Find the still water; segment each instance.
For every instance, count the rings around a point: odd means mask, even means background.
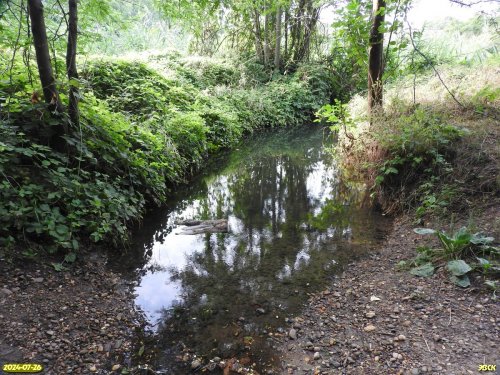
[[[130,252],[124,262],[135,269],[137,304],[146,314],[154,330],[158,333],[160,350],[157,365],[179,374],[190,372],[174,361],[179,349],[188,347],[206,360],[216,357],[248,357],[262,369],[277,363],[269,338],[269,332],[286,332],[288,325],[285,319],[299,313],[308,297],[308,293],[322,290],[343,265],[370,251],[384,236],[388,223],[384,217],[362,205],[364,189],[341,181],[335,161],[326,147],[333,143],[326,130],[315,125],[267,133],[247,139],[234,150],[211,163],[192,184],[179,192],[168,209],[151,214],[135,238],[135,251]],[[185,219],[215,219],[228,218],[229,233],[186,235],[178,234],[183,228],[175,222]]]

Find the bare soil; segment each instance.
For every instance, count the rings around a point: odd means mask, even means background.
[[[478,273],[473,277],[471,287],[463,289],[452,284],[445,269],[441,267],[431,278],[419,278],[406,271],[398,271],[395,266],[399,261],[410,259],[416,255],[415,248],[431,240],[412,232],[415,226],[407,215],[395,220],[393,231],[378,252],[354,264],[350,264],[329,288],[312,296],[303,314],[294,318],[289,331],[281,346],[283,368],[280,373],[285,374],[471,374],[478,373],[480,365],[496,365],[497,370],[490,373],[500,373],[500,304],[484,286],[484,277]],[[487,233],[499,235],[500,206],[496,205],[484,209],[476,221],[477,227]]]
[[[63,272],[56,272],[50,264],[40,263],[1,263],[0,285],[0,364],[11,363],[38,363],[45,366],[44,374],[117,374],[130,365],[130,355],[133,351],[133,342],[137,340],[136,329],[140,329],[143,323],[141,314],[134,308],[134,299],[130,292],[131,288],[118,275],[106,269],[106,257],[94,254],[78,260],[77,266]]]

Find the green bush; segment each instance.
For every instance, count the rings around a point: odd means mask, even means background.
[[[0,104],[8,109],[0,118],[0,172],[4,178],[0,186],[0,246],[9,246],[17,243],[42,244],[49,252],[64,248],[69,254],[68,261],[74,260],[76,251],[86,239],[117,244],[126,241],[129,223],[140,220],[147,206],[164,204],[172,187],[184,181],[199,168],[209,153],[233,146],[247,133],[259,128],[296,125],[308,120],[328,97],[329,85],[321,81],[323,73],[319,67],[307,72],[305,68],[294,75],[253,87],[242,79],[247,73],[227,63],[204,61],[186,63],[175,57],[166,61],[170,71],[168,79],[143,63],[98,61],[90,64],[83,73],[80,108],[80,129],[65,137],[69,151],[63,155],[48,147],[52,126],[68,120],[51,116],[43,103],[29,102],[32,91],[40,89],[31,85],[24,67],[16,62],[12,82],[0,83]],[[65,105],[67,100],[62,88],[60,93]],[[162,63],[159,56],[155,63]]]
[[[391,186],[397,185],[396,181],[404,181],[408,186],[417,179],[422,179],[422,176],[430,176],[438,170],[450,168],[449,160],[452,156],[451,143],[459,139],[464,131],[445,123],[441,117],[430,111],[420,108],[416,108],[408,113],[403,113],[378,120],[375,136],[378,142],[386,151],[387,155],[379,169],[376,183]]]

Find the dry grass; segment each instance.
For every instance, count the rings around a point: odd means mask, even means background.
[[[350,104],[351,113],[356,120],[357,126],[350,135],[340,134],[338,147],[341,164],[348,178],[364,179],[368,187],[372,187],[373,195],[387,212],[395,212],[405,209],[414,209],[421,204],[423,198],[418,190],[420,182],[416,173],[408,171],[400,178],[392,179],[390,184],[374,185],[375,179],[383,162],[390,156],[383,144],[385,139],[398,130],[396,124],[399,117],[412,111],[416,106],[441,117],[446,123],[466,131],[461,140],[453,144],[450,160],[453,169],[451,173],[438,172],[438,177],[442,180],[435,186],[435,193],[438,197],[446,188],[448,204],[445,212],[469,210],[480,205],[498,204],[500,193],[500,147],[499,143],[500,123],[500,67],[468,68],[464,66],[451,68],[438,68],[442,79],[461,105],[455,101],[435,74],[418,77],[414,87],[413,77],[409,77],[387,87],[385,95],[385,110],[383,115],[375,116],[371,126],[367,123],[366,98],[361,96],[354,97]]]

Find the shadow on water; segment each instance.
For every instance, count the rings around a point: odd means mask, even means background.
[[[353,184],[349,186],[341,181],[334,161],[323,147],[326,132],[316,125],[252,137],[205,169],[205,173],[177,194],[170,207],[149,215],[136,235],[133,249],[115,262],[129,271],[138,283],[136,304],[144,311],[158,335],[161,350],[157,364],[173,373],[181,374],[189,372],[174,360],[179,347],[187,347],[207,359],[215,357],[247,357],[261,369],[277,364],[269,340],[268,332],[285,332],[285,319],[299,312],[307,298],[307,293],[321,290],[340,267],[366,253],[382,239],[390,222],[371,209],[360,207],[364,192]],[[182,235],[176,221],[182,219],[211,219],[228,217],[230,233]]]

